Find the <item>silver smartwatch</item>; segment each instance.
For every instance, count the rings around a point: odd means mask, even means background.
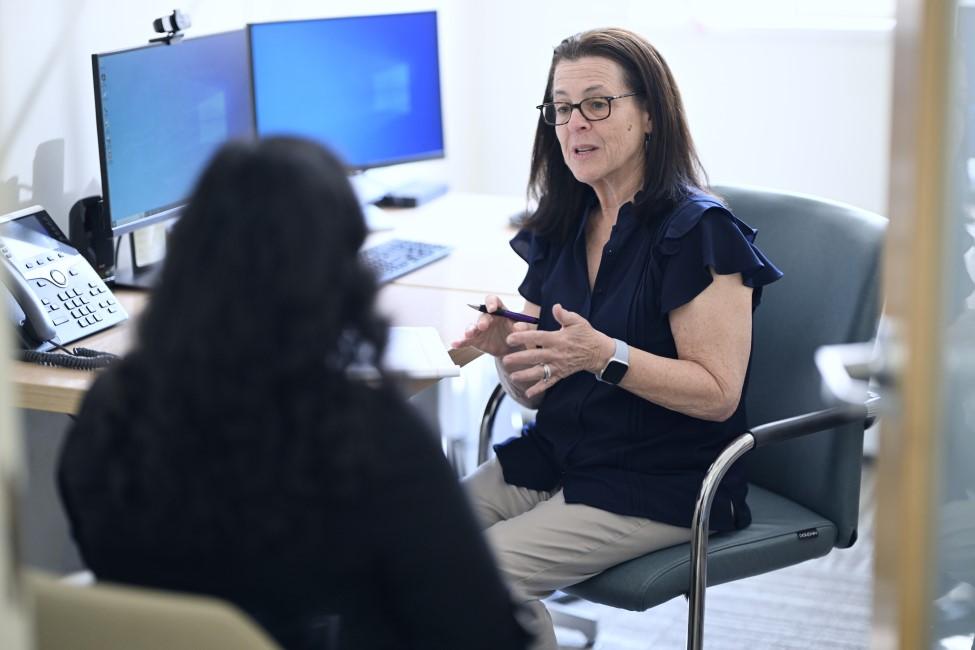
[[[628,370],[629,347],[625,342],[619,339],[614,339],[615,345],[615,351],[605,367],[596,376],[599,381],[612,384],[618,384],[623,378]]]

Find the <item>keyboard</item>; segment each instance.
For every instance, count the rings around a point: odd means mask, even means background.
[[[364,264],[373,270],[379,282],[384,284],[429,264],[444,257],[450,253],[451,248],[443,245],[400,239],[393,239],[360,251],[360,257]]]

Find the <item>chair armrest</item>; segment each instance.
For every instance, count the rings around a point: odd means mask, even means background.
[[[873,423],[879,403],[879,397],[871,393],[863,404],[848,404],[780,420],[757,426],[737,437],[721,452],[704,477],[696,504],[692,522],[691,545],[691,571],[689,585],[688,648],[700,648],[703,643],[703,624],[705,591],[707,580],[707,556],[710,513],[714,497],[721,482],[727,472],[738,459],[751,449],[789,440],[844,424],[862,421],[865,429]]]
[[[751,449],[789,440],[862,419],[865,428],[871,426],[877,414],[880,397],[870,392],[868,398],[863,404],[848,404],[759,425],[744,433],[731,442],[711,465],[703,480],[692,522],[691,557],[691,572],[688,592],[689,606],[687,648],[700,649],[703,642],[704,597],[707,578],[707,558],[710,511],[718,486],[728,470],[742,456]],[[490,396],[482,417],[478,449],[478,465],[486,461],[491,439],[491,433],[499,406],[506,394],[502,385],[498,384]]]
[[[488,400],[482,418],[479,433],[477,463],[478,467],[487,460],[494,423],[496,418],[498,409],[506,394],[502,384],[498,383]]]
[[[792,439],[841,425],[863,420],[865,429],[872,425],[877,415],[880,399],[875,393],[869,393],[866,401],[860,404],[845,404],[827,409],[780,420],[753,427],[750,432],[754,439],[754,448]]]

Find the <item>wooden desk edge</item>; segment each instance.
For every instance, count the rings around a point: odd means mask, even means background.
[[[51,368],[23,362],[12,363],[11,382],[14,392],[14,406],[18,408],[68,414],[76,414],[79,410],[84,396],[96,376],[92,372],[86,371]],[[62,377],[66,382],[51,382],[49,377]],[[48,379],[36,379],[40,372],[48,373]]]
[[[18,408],[73,415],[78,413],[85,394],[97,375],[93,372],[50,368],[16,361],[13,365],[16,372],[10,373],[15,376],[11,382],[14,390],[14,406]],[[436,379],[421,379],[399,378],[408,395],[412,396],[441,381]],[[463,367],[483,354],[474,348],[463,348],[458,350],[449,350],[448,353],[456,365]],[[64,378],[71,386],[31,379],[42,374]]]

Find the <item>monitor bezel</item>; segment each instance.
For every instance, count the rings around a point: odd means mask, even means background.
[[[187,204],[189,197],[158,208],[151,213],[120,224],[115,224],[112,215],[106,146],[104,132],[103,110],[101,96],[101,82],[99,72],[99,60],[104,57],[163,47],[181,47],[184,42],[202,40],[245,32],[244,28],[196,36],[174,42],[170,44],[160,42],[91,54],[94,95],[102,197],[102,217],[110,230],[114,238],[144,227],[179,217]],[[250,71],[250,38],[245,33],[245,43],[248,59],[249,92],[253,93],[253,76]],[[256,117],[251,113],[251,138],[256,136]],[[249,103],[252,112],[254,107],[254,101],[252,96]]]
[[[446,143],[444,123],[442,71],[441,66],[439,28],[439,16],[436,10],[369,14],[359,14],[302,19],[296,19],[247,23],[247,34],[251,89],[252,112],[255,136],[264,137],[260,130],[257,103],[256,80],[254,73],[253,29],[256,27],[303,23],[318,23],[337,20],[383,18],[394,16],[432,15],[434,20],[435,50],[437,73],[438,103],[440,108],[439,128],[441,148],[434,153],[375,161],[363,165],[351,164],[343,160],[347,173],[352,174],[378,168],[410,163],[446,159]]]

